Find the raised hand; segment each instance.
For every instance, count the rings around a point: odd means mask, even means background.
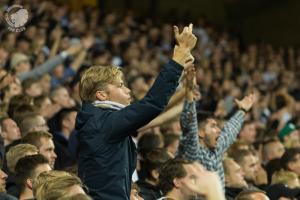
[[[255,94],[252,93],[252,94],[246,96],[241,100],[239,100],[235,99],[236,105],[237,103],[238,108],[246,111],[249,111],[253,105],[256,100],[256,98]]]
[[[174,27],[175,38],[179,46],[185,48],[189,49],[190,52],[195,46],[197,41],[197,40],[196,36],[192,33],[193,29],[193,24],[189,24],[191,25],[184,27],[183,31],[180,33],[178,28],[179,27],[175,26]]]

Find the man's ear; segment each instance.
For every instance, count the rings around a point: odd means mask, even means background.
[[[152,170],[151,173],[152,177],[155,178],[156,181],[159,177],[159,174],[157,170]]]
[[[287,165],[287,169],[291,171],[293,171],[294,167],[294,163],[293,162],[289,162]]]
[[[199,129],[198,131],[198,135],[200,138],[204,138],[205,134],[204,129]]]
[[[31,185],[33,185],[31,177],[30,179],[29,177],[26,181],[26,187],[32,190],[33,186]]]
[[[96,93],[96,99],[102,101],[103,101],[107,100],[108,96],[107,92],[103,91],[99,91],[99,89]]]
[[[181,185],[181,183],[179,179],[175,178],[174,177],[173,183],[175,187],[175,188],[179,188]]]
[[[5,130],[4,132],[2,128],[2,132],[1,130],[0,135],[4,140],[6,137],[7,136]]]

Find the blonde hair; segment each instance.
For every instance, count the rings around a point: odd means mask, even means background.
[[[97,90],[103,90],[108,85],[106,84],[111,84],[115,81],[116,81],[118,77],[122,77],[122,72],[119,67],[113,66],[92,66],[84,72],[80,81],[79,85],[79,89],[81,100],[87,102],[92,102],[96,100],[95,93],[96,95]]]
[[[6,153],[7,165],[8,168],[10,172],[15,173],[15,169],[16,165],[19,160],[20,159],[26,156],[36,154],[38,153],[38,150],[36,146],[29,144],[20,144],[15,146],[14,146],[10,148],[10,150]]]
[[[297,174],[295,173],[294,172],[281,170],[282,171],[277,171],[273,173],[272,178],[271,184],[281,184],[288,185],[290,188],[290,182],[298,178]]]
[[[83,185],[80,179],[76,176],[70,173],[64,171],[60,171],[52,170],[54,171],[44,172],[42,173],[34,180],[33,185],[33,193],[36,199],[39,200],[55,200],[60,199],[60,198],[69,196],[68,194],[68,190],[73,186],[77,185],[81,187],[83,187]]]

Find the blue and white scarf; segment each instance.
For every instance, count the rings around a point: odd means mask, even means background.
[[[92,103],[95,107],[106,108],[110,108],[116,110],[120,110],[125,107],[127,106],[124,105],[116,102],[110,101],[101,101],[97,100]]]

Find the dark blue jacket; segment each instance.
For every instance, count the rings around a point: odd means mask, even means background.
[[[141,100],[120,110],[105,109],[96,107],[89,103],[83,103],[82,107],[77,116],[76,123],[76,130],[78,131],[79,149],[79,176],[82,180],[89,190],[89,194],[96,200],[130,200],[131,178],[136,166],[136,148],[131,136],[140,128],[148,123],[163,111],[173,93],[178,85],[178,81],[183,69],[182,66],[171,60],[162,70],[151,88],[145,97]]]

